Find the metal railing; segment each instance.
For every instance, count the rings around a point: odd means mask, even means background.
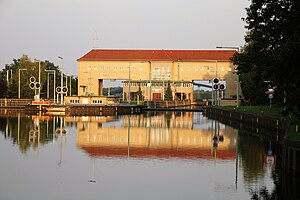
[[[15,99],[1,98],[0,101],[0,107],[22,107],[29,104],[34,100],[32,99]]]

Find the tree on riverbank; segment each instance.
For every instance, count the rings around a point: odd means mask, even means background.
[[[268,84],[263,81],[271,81],[271,87],[276,86],[274,97],[275,101],[283,103],[287,110],[295,112],[299,118],[300,104],[300,81],[298,73],[300,49],[300,0],[253,0],[249,8],[247,8],[247,17],[243,19],[246,23],[246,27],[249,31],[245,37],[245,46],[241,48],[241,51],[233,57],[233,63],[238,66],[238,73],[240,74],[241,86],[243,91],[244,97],[254,104],[259,104],[268,101],[268,96],[263,92],[267,90]]]
[[[0,86],[4,84],[6,87],[1,87],[0,92],[0,98],[18,98],[19,79],[20,77],[20,84],[20,88],[21,98],[33,98],[34,94],[34,90],[30,89],[29,84],[30,83],[29,78],[33,76],[37,79],[35,80],[38,81],[39,73],[39,65],[37,62],[31,61],[29,57],[24,54],[21,58],[12,60],[14,61],[10,64],[6,64],[4,68],[0,73]],[[58,66],[56,66],[51,62],[46,60],[41,62],[41,66],[40,70],[41,76],[41,97],[46,99],[47,95],[47,84],[49,84],[49,98],[53,98],[54,88],[54,76],[53,71],[49,74],[49,83],[47,83],[47,74],[46,70],[54,70],[56,75],[56,80],[55,82],[56,86],[60,86],[60,77],[61,73]],[[71,76],[72,84],[72,94],[77,93],[77,78]],[[70,80],[68,76],[68,84]],[[20,76],[19,78],[19,74],[20,72]]]

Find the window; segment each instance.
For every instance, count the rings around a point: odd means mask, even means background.
[[[194,70],[195,71],[197,71],[197,67],[195,65]]]
[[[107,66],[107,70],[110,70],[110,66]]]
[[[92,103],[95,104],[101,104],[102,102],[102,100],[93,100]]]
[[[143,69],[142,65],[141,67],[140,65],[140,71],[144,70]]]
[[[101,70],[104,70],[104,66],[101,66]]]
[[[94,66],[94,70],[97,70],[97,66]]]
[[[120,70],[123,71],[123,66],[120,66]]]
[[[114,71],[118,70],[117,69],[117,66],[114,66]]]
[[[91,82],[91,78],[88,78],[87,81],[88,82],[90,83]]]
[[[89,70],[91,70],[91,67],[89,66],[86,68]]]
[[[70,103],[79,103],[79,100],[70,100]]]

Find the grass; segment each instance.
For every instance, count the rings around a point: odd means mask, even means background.
[[[241,106],[237,109],[236,108],[235,106],[224,106],[221,108],[225,109],[230,110],[238,110],[244,112],[260,115],[262,114],[266,116],[279,117],[281,116],[282,108],[278,106],[274,105],[270,111],[269,106],[263,105],[259,105],[257,106]]]
[[[241,106],[237,109],[236,108],[235,106],[223,106],[222,108],[227,110],[238,110],[242,112],[252,113],[257,115],[261,115],[263,113],[264,116],[277,117],[281,117],[283,108],[279,106],[275,105],[272,106],[272,110],[269,109],[269,106],[265,105],[258,105],[256,106]],[[292,140],[295,140],[300,141],[300,121],[296,119],[296,117],[292,115],[289,116],[291,123],[288,132],[288,138]]]

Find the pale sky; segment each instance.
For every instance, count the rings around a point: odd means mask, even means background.
[[[61,65],[58,55],[64,58],[64,65],[68,74],[77,75],[77,59],[84,55],[94,47],[93,36],[97,34],[96,47],[107,49],[213,49],[217,46],[240,46],[244,45],[245,25],[241,18],[246,16],[245,8],[250,5],[250,0],[0,0],[0,70],[15,58],[20,58],[23,54],[27,55],[32,59],[48,60],[56,65]]]

